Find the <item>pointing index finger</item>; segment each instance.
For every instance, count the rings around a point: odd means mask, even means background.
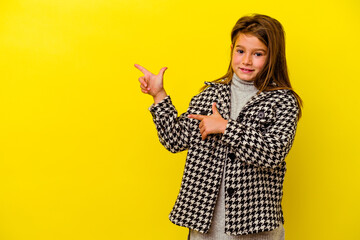
[[[196,119],[201,121],[202,120],[206,117],[208,116],[202,115],[191,114],[187,116],[189,117],[187,118],[191,118]]]
[[[133,65],[138,69],[143,73],[145,74],[150,72],[149,71],[143,67],[137,64]]]

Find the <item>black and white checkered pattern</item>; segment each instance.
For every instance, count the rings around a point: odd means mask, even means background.
[[[290,90],[280,90],[263,92],[253,97],[243,108],[236,121],[229,119],[230,113],[230,84],[207,83],[209,87],[199,94],[193,97],[187,112],[178,116],[169,96],[150,109],[157,129],[160,142],[170,151],[174,153],[188,149],[188,153],[179,194],[169,218],[173,223],[205,233],[209,230],[226,160],[225,187],[225,233],[235,235],[251,234],[275,229],[284,220],[281,206],[283,182],[286,169],[286,164],[284,160],[292,145],[297,125],[298,106],[295,98]],[[199,120],[186,118],[188,114],[197,114],[210,115],[213,101],[217,103],[217,107],[222,117],[229,121],[224,134],[212,134],[202,141],[199,129]]]

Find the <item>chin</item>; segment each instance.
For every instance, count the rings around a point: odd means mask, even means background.
[[[250,75],[242,73],[243,72],[240,72],[235,74],[242,80],[247,81],[253,81],[255,78],[252,73],[251,75]]]
[[[240,79],[241,79],[245,81],[253,81],[254,79],[254,77],[249,76],[245,76],[241,77],[240,75]]]

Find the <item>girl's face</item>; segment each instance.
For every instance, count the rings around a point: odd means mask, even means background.
[[[240,33],[235,43],[235,46],[231,45],[232,53],[232,58],[231,65],[233,70],[240,79],[247,81],[253,81],[258,73],[262,70],[266,62],[267,56],[267,48],[265,44],[261,42],[258,38],[250,34],[246,34]]]

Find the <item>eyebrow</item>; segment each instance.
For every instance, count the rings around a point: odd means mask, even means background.
[[[265,50],[261,48],[256,48],[251,50],[256,51],[262,51],[266,53],[266,50]],[[244,47],[240,45],[236,45],[236,47],[244,48]]]

